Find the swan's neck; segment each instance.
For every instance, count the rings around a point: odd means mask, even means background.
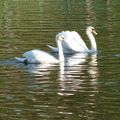
[[[58,55],[59,53],[59,61],[62,62],[64,61],[64,57],[62,45],[60,40],[57,40],[57,45],[59,49]]]
[[[95,39],[93,35],[90,31],[86,31],[86,33],[89,39],[90,39],[91,47],[91,51],[97,51],[97,47]]]

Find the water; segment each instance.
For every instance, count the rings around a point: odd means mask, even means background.
[[[88,0],[84,1],[76,0],[5,0],[0,2],[0,73],[0,120],[62,120],[120,120],[120,74],[119,75],[120,68],[120,53],[119,48],[120,44],[119,39],[119,27],[120,23],[119,8],[119,0],[111,1],[113,0],[100,1]],[[55,40],[55,36],[59,31],[66,30],[77,30],[90,48],[89,42],[85,34],[85,26],[91,25],[95,27],[98,34],[95,38],[96,38],[98,49],[97,58],[94,54],[89,56],[81,54],[70,55],[66,55],[66,64],[54,65],[30,64],[27,65],[15,63],[14,57],[19,56],[24,52],[33,49],[41,49],[50,52],[46,45],[48,44],[56,46]]]

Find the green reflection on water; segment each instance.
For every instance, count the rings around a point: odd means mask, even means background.
[[[120,120],[119,99],[120,101],[119,92],[120,85],[119,78],[119,60],[120,56],[119,49],[120,44],[119,37],[119,24],[120,18],[119,14],[120,8],[118,5],[119,1],[117,0],[111,1],[113,0],[100,1],[102,0],[85,0],[87,1],[79,0],[1,0],[0,3],[0,109],[1,107],[0,116],[0,120],[9,119],[9,120],[16,119],[29,119],[33,120],[42,119],[50,119],[54,120],[59,119],[85,119],[102,120],[106,119],[113,120]],[[65,30],[74,30],[78,31],[89,47],[89,42],[85,34],[85,27],[88,25],[94,25],[98,33],[96,39],[99,51],[98,56],[98,67],[88,65],[90,60],[80,66],[66,67],[66,77],[69,81],[60,81],[58,76],[59,74],[59,66],[50,67],[50,68],[44,66],[43,68],[37,66],[37,74],[34,69],[31,73],[29,66],[20,65],[16,64],[14,60],[13,60],[15,56],[19,56],[24,52],[28,50],[35,49],[39,48],[46,51],[50,51],[46,46],[46,44],[56,45],[54,38],[56,34],[60,31]],[[89,73],[88,68],[92,67],[97,74],[97,80],[95,81]],[[65,94],[69,96],[62,96],[59,94],[60,90]],[[82,65],[82,72],[78,70],[80,70]],[[2,62],[7,60],[10,62]]]

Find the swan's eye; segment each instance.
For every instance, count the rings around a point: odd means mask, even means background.
[[[92,27],[92,32],[95,31],[94,27],[93,29]]]

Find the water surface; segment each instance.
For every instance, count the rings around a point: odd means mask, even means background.
[[[79,120],[120,120],[120,73],[119,75],[120,67],[120,52],[119,48],[120,44],[119,39],[119,24],[120,26],[119,7],[118,0],[113,1],[111,0],[102,1],[98,0],[87,0],[83,1],[77,0],[8,0],[0,1],[0,73],[0,120],[21,120],[19,119],[28,120],[34,120]],[[59,32],[65,30],[74,30],[80,33],[80,34],[90,49],[90,44],[85,32],[86,26],[90,25],[94,26],[99,35],[95,36],[98,48],[97,56],[93,55],[78,54],[70,55],[66,55],[66,60],[65,64],[54,65],[44,64],[29,64],[27,65],[15,62],[14,57],[21,56],[23,52],[33,49],[41,49],[45,51],[50,52],[46,45],[48,44],[56,46],[55,39],[55,35]]]

